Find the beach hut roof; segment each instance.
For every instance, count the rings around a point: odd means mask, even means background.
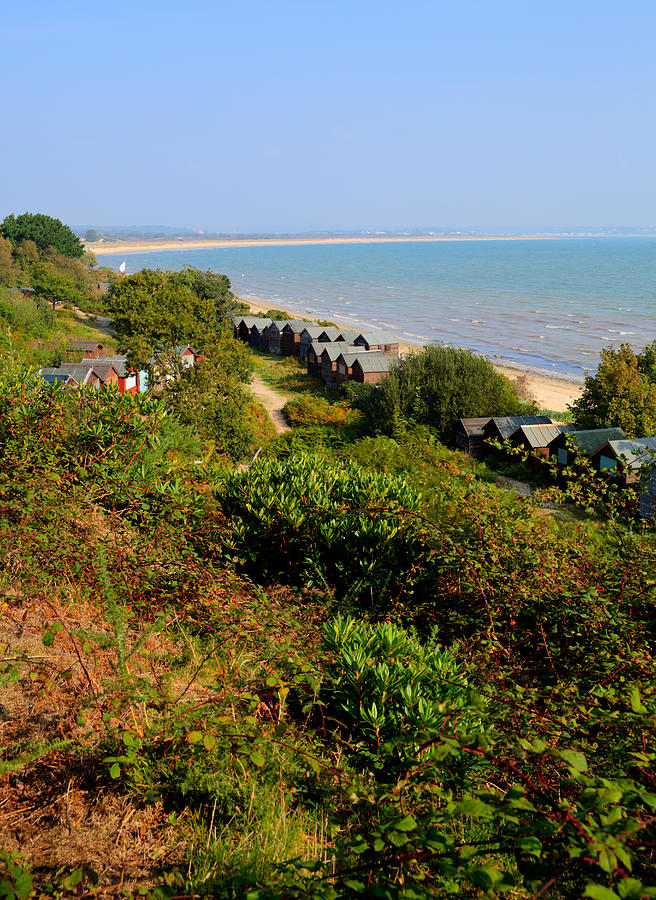
[[[300,334],[308,325],[313,325],[314,323],[309,323],[305,320],[288,320],[283,326],[289,328],[292,332]]]
[[[55,381],[67,382],[71,379],[81,385],[85,385],[91,376],[93,369],[93,365],[77,364],[65,364],[58,367],[45,367],[40,370],[41,376],[46,378],[51,384]]]
[[[656,450],[656,437],[644,437],[646,438],[613,440],[609,441],[600,448],[600,452],[608,452],[618,459],[622,458],[622,461],[625,466],[632,469],[636,468],[640,468],[644,465],[655,460],[654,453]]]
[[[70,343],[72,348],[78,350],[89,351],[93,351],[103,347],[103,344],[97,341],[71,340]]]
[[[380,358],[384,358],[382,353],[378,350],[372,350],[368,351],[361,348],[351,348],[349,347],[340,354],[345,363],[350,367],[356,359],[360,359],[369,356],[375,356]],[[339,342],[343,345],[344,342]]]
[[[113,366],[121,378],[125,378],[131,370],[128,365],[127,356],[119,354],[109,357],[98,357],[92,361],[94,370],[97,366],[97,364],[109,364]]]
[[[492,417],[489,416],[485,417],[476,417],[462,418],[459,420],[460,426],[465,433],[470,437],[477,436],[483,436],[485,427],[490,422]]]
[[[389,371],[390,367],[396,361],[392,358],[373,353],[359,355],[355,361],[361,368],[363,372],[382,372]]]
[[[346,342],[351,343],[359,336],[361,336],[361,332],[353,329],[344,329],[340,330],[336,328],[330,328],[325,331],[334,331],[339,339]]]
[[[572,432],[576,431],[576,426],[569,424],[553,424],[541,425],[522,425],[515,433],[516,438],[520,434],[524,437],[529,445],[533,449],[547,447],[558,435],[564,432]]]
[[[335,326],[324,326],[321,330],[318,336],[325,335],[329,340],[334,342],[339,338],[340,334],[339,329]]]
[[[269,318],[260,317],[256,317],[256,318],[251,327],[251,330],[256,329],[260,332],[270,325],[271,325],[273,320]]]
[[[391,344],[398,343],[398,338],[389,332],[381,330],[374,330],[372,331],[363,331],[358,333],[358,336],[362,337],[370,344]]]
[[[522,426],[527,425],[548,425],[552,424],[552,420],[549,416],[541,415],[536,416],[522,416],[500,417],[493,417],[491,421],[494,423],[503,440],[509,438]]]
[[[313,340],[317,338],[327,330],[327,329],[321,326],[315,325],[310,325],[306,322],[306,327],[301,331],[301,336],[305,335],[311,337]]]
[[[619,441],[627,439],[625,432],[620,427],[613,427],[611,428],[583,430],[572,433],[571,439],[578,452],[585,455],[590,455],[594,453],[609,441]]]
[[[346,347],[345,342],[326,342],[322,343],[318,342],[313,342],[312,346],[320,348],[316,350],[317,355],[322,356],[327,355],[328,359],[332,362],[336,361],[340,355],[344,354]],[[356,348],[348,348],[352,350]]]

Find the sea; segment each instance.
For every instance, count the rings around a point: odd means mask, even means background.
[[[576,381],[597,368],[601,348],[626,343],[638,349],[656,338],[656,237],[607,237],[580,238],[321,244],[186,249],[100,256],[99,263],[117,268],[125,260],[128,274],[144,268],[178,269],[188,264],[228,274],[237,296],[278,306],[305,317],[333,320],[357,328],[384,329],[413,344],[433,343],[466,347],[498,363]]]

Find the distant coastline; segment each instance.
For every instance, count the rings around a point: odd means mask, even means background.
[[[200,249],[269,246],[288,246],[332,244],[410,243],[446,242],[521,241],[556,240],[567,239],[573,235],[540,234],[536,235],[450,235],[384,236],[380,235],[341,237],[295,237],[283,238],[271,237],[247,239],[207,239],[195,238],[134,240],[91,242],[85,244],[85,249],[91,250],[97,256],[145,252]],[[587,235],[576,235],[582,237],[606,235]]]

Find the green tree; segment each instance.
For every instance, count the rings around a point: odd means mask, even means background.
[[[56,303],[70,303],[75,304],[79,303],[83,296],[75,282],[70,276],[60,272],[50,266],[43,265],[37,268],[33,274],[32,284],[37,298],[51,303],[54,310]]]
[[[18,270],[14,262],[12,251],[12,243],[4,237],[0,237],[0,285],[11,286],[15,283]]]
[[[460,417],[492,415],[500,416],[518,414],[531,410],[531,406],[520,400],[510,380],[497,373],[490,362],[466,349],[432,345],[405,358],[392,368],[387,378],[374,390],[364,392],[359,402],[369,429],[377,433],[393,434],[408,421],[430,426],[443,438],[449,438],[455,423]]]
[[[227,335],[220,337],[204,347],[208,357],[195,366],[181,371],[179,378],[166,382],[163,394],[165,402],[177,415],[182,424],[191,426],[202,438],[213,443],[217,450],[235,460],[241,459],[251,444],[253,437],[247,418],[247,406],[249,399],[245,386],[252,374],[252,357],[247,348],[240,342]]]
[[[628,345],[624,344],[618,348],[610,347],[602,349],[600,363],[595,376],[586,376],[583,394],[570,407],[579,426],[583,428],[622,427],[629,437],[641,437],[656,434],[656,385],[650,378],[654,373],[655,348],[653,344],[646,348],[643,355],[637,355]]]
[[[91,228],[86,231],[85,236],[85,240],[89,242],[95,242],[101,239],[101,234],[95,229]]]
[[[33,241],[39,249],[43,250],[48,247],[53,247],[65,256],[76,258],[82,257],[84,249],[80,241],[70,228],[59,220],[43,214],[25,213],[19,216],[10,215],[5,218],[0,229],[0,233],[11,241],[15,247],[27,240]]]
[[[114,282],[108,296],[108,308],[122,348],[131,354],[136,363],[147,366],[154,357],[168,353],[177,345],[188,341],[201,351],[226,328],[228,304],[225,294],[227,278],[188,268],[179,273],[146,269]]]

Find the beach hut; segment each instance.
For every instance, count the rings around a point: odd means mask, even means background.
[[[397,338],[389,332],[383,331],[368,331],[366,332],[361,332],[353,339],[353,344],[357,346],[362,346],[367,350],[378,350],[386,356],[399,357],[399,343]]]
[[[314,326],[306,323],[306,327],[301,331],[299,341],[299,358],[306,361],[309,347],[314,342],[325,342],[337,340],[338,328],[331,329],[320,326]],[[335,332],[334,336],[327,335],[331,330]]]
[[[367,351],[360,348],[347,348],[338,355],[336,369],[333,380],[335,386],[339,386],[349,380],[353,380],[353,372],[352,370],[353,364],[357,358],[370,355],[375,355],[383,359],[382,354],[378,351]]]
[[[269,318],[258,318],[258,320],[251,326],[249,340],[252,347],[256,349],[263,349],[264,335],[265,330],[273,321]]]
[[[281,342],[282,332],[286,322],[285,320],[274,320],[266,330],[266,340],[268,352],[279,354],[281,353]]]
[[[387,374],[389,370],[394,363],[394,360],[388,356],[376,353],[359,354],[351,366],[352,371],[351,380],[361,383],[375,384],[381,381]]]
[[[335,326],[324,326],[317,340],[322,343],[335,342],[342,339],[339,336],[339,329]]]
[[[317,340],[312,342],[309,346],[307,352],[307,368],[308,374],[318,378],[322,378],[322,363],[321,359],[323,350],[327,347],[331,347],[336,348],[337,352],[335,360],[340,353],[350,349],[356,349],[342,342],[322,342]]]
[[[339,357],[344,351],[346,345],[343,341],[319,344],[323,349],[319,352],[320,362],[320,376],[322,380],[327,386],[331,388],[335,386],[335,377],[337,369],[337,361]]]
[[[491,416],[485,417],[477,417],[461,418],[458,422],[455,428],[455,443],[458,448],[469,455],[475,458],[479,458],[483,455],[484,449],[484,428],[491,420]]]
[[[332,340],[339,341],[343,341],[350,345],[355,345],[355,339],[362,334],[356,330],[347,328],[342,330],[332,329],[338,332]]]
[[[550,457],[550,445],[561,433],[572,433],[577,430],[574,424],[537,424],[535,425],[521,425],[511,436],[510,441],[513,446],[520,447],[528,452],[537,453],[545,459]]]
[[[552,420],[549,416],[541,415],[535,416],[516,416],[492,417],[484,428],[484,436],[485,440],[495,439],[502,442],[509,439],[521,426],[528,425],[548,425],[553,424]]]
[[[303,320],[294,320],[286,322],[282,329],[281,333],[280,346],[282,355],[294,355],[298,356],[300,353],[300,336],[307,326],[313,324]]]
[[[115,355],[111,357],[98,357],[94,362],[94,369],[99,364],[107,363],[113,366],[116,370],[118,374],[118,387],[119,393],[136,393],[143,389],[140,382],[147,377],[147,373],[141,372],[135,368],[128,365],[127,355]]]
[[[258,321],[259,317],[251,316],[245,316],[240,319],[237,331],[240,339],[248,343],[250,339],[250,333],[251,329]]]
[[[105,347],[102,343],[95,341],[70,340],[71,349],[83,353],[83,359],[94,359],[100,357],[104,351]]]
[[[608,441],[601,447],[590,455],[590,461],[594,469],[603,474],[610,474],[624,485],[634,484],[640,480],[643,468],[648,467],[652,469],[656,468],[656,437],[644,437],[646,438],[612,440]]]
[[[564,432],[557,436],[550,444],[550,455],[555,455],[559,466],[564,467],[573,464],[577,456],[585,456],[589,457],[609,441],[627,439],[625,432],[619,427],[582,430],[571,433]]]
[[[93,386],[97,384],[98,378],[94,374],[92,366],[81,363],[76,365],[72,364],[67,364],[57,367],[44,367],[39,370],[39,374],[44,381],[51,385],[58,385],[69,388]]]

